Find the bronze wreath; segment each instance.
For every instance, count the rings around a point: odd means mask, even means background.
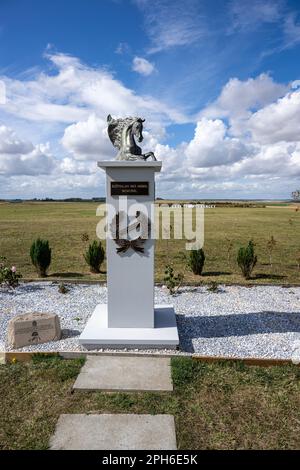
[[[119,228],[121,218],[127,217],[126,213],[120,210],[114,217],[110,225],[111,232],[113,232],[116,227],[114,241],[118,246],[117,253],[124,253],[130,248],[139,253],[144,253],[144,249],[143,245],[149,236],[151,229],[151,222],[148,217],[144,214],[139,212],[136,213],[136,217],[143,218],[145,222],[147,222],[148,233],[146,237],[141,236],[135,239],[131,240],[126,238],[122,238],[123,232],[124,234],[124,229],[120,231]],[[140,225],[142,221],[138,221],[133,224],[126,227],[126,233],[136,228]]]

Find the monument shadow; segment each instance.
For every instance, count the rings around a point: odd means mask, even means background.
[[[193,339],[210,338],[223,338],[233,336],[237,337],[242,336],[272,333],[300,333],[300,312],[282,312],[262,311],[243,314],[216,315],[214,316],[190,316],[176,315],[176,317],[180,339],[185,338],[185,342],[181,342],[181,346],[188,352],[195,352],[192,341]]]

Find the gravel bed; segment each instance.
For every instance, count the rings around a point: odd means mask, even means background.
[[[159,304],[173,304],[177,315],[177,321],[180,339],[180,347],[176,354],[189,354],[194,353],[205,356],[244,357],[300,360],[300,287],[286,288],[278,286],[257,286],[249,288],[240,286],[220,286],[217,292],[210,292],[207,287],[184,287],[176,296],[170,296],[165,288],[155,287],[155,301]],[[78,284],[66,286],[71,290],[66,294],[59,294],[57,284],[50,282],[22,284],[15,290],[0,288],[0,351],[9,351],[6,341],[7,323],[17,314],[35,311],[58,313],[64,337],[59,341],[18,349],[18,351],[87,351],[78,343],[78,338],[97,303],[106,303],[106,286]],[[174,352],[165,350],[138,351],[163,354]]]

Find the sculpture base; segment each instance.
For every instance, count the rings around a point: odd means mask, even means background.
[[[107,304],[98,304],[93,313],[79,339],[79,343],[88,350],[96,350],[102,348],[119,348],[160,349],[174,349],[178,346],[179,342],[178,332],[174,308],[169,305],[159,305],[155,306],[154,315],[154,320],[155,324],[154,328],[108,328],[107,308]]]

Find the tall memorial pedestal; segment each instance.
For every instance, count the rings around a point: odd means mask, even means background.
[[[155,246],[154,231],[155,173],[161,171],[161,162],[155,161],[103,161],[97,163],[106,173],[106,188],[107,222],[110,227],[116,220],[116,213],[119,221],[118,230],[122,231],[123,235],[112,238],[107,236],[106,243],[107,269],[107,304],[98,304],[78,341],[87,349],[97,349],[105,347],[118,348],[175,348],[179,343],[178,333],[174,309],[171,305],[154,305],[154,250]],[[136,231],[133,237],[129,228],[131,214],[141,214],[147,218],[146,228],[149,232],[148,238],[136,242]],[[121,221],[121,212],[123,216],[123,227]],[[128,240],[124,243],[125,233]]]

